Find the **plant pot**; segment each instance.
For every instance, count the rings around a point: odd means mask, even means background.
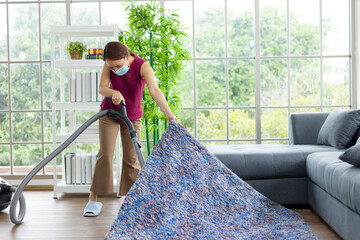
[[[83,51],[72,50],[71,52],[70,50],[70,55],[71,59],[82,59],[83,53]]]

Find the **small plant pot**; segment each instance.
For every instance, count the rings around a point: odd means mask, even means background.
[[[83,53],[83,51],[72,50],[71,52],[70,50],[70,55],[71,59],[82,59]]]

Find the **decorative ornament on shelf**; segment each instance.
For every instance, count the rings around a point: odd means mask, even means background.
[[[84,52],[87,51],[87,46],[80,42],[76,41],[72,41],[66,45],[65,49],[69,52],[71,60],[72,59],[82,59],[83,55]]]

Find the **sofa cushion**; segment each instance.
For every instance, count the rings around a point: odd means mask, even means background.
[[[354,211],[360,214],[360,168],[354,166],[341,160],[338,158],[342,153],[342,151],[338,152],[319,152],[311,154],[307,157],[306,167],[309,180],[310,180],[339,201]]]
[[[232,171],[244,180],[259,179],[287,178],[296,177],[306,177],[306,158],[310,153],[322,151],[337,151],[339,150],[331,146],[319,145],[297,145],[275,144],[248,144],[246,145],[210,145],[206,146],[211,153],[212,153]]]
[[[357,144],[348,149],[343,153],[339,156],[339,160],[340,159],[355,166],[360,167],[360,144]]]
[[[307,145],[317,144],[317,140],[319,132],[330,112],[303,112],[301,113],[294,113],[289,116],[288,132],[289,138],[289,144],[294,145],[302,144]]]
[[[337,148],[345,148],[349,147],[349,145],[359,127],[360,123],[360,110],[348,110],[334,109],[329,115],[326,119],[319,132],[317,143],[319,144],[330,145]]]

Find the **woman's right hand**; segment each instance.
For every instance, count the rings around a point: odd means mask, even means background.
[[[113,104],[118,105],[120,105],[120,102],[123,100],[125,104],[125,100],[120,92],[116,91],[114,91],[112,95],[112,100]]]

